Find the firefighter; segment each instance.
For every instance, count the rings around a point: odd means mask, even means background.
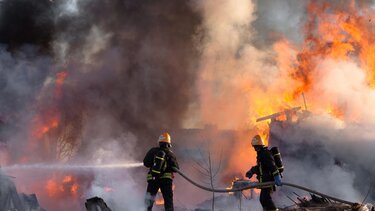
[[[281,179],[281,175],[276,165],[272,154],[265,145],[263,141],[259,135],[255,135],[252,140],[252,145],[257,153],[257,165],[252,167],[245,175],[250,179],[255,173],[257,176],[257,178],[260,183],[274,181],[277,186],[281,186],[282,184]],[[278,210],[273,201],[271,195],[274,190],[275,190],[275,186],[270,186],[261,189],[260,198],[260,202],[264,210]]]
[[[160,147],[154,147],[149,150],[146,155],[143,161],[145,167],[150,169],[147,175],[147,180],[148,184],[145,199],[146,206],[148,211],[151,211],[155,200],[155,197],[160,187],[160,189],[164,199],[164,203],[165,211],[174,211],[173,202],[173,194],[172,185],[174,176],[173,173],[175,172],[171,167],[179,168],[175,154],[171,150],[171,138],[168,133],[164,133],[159,136],[158,143]]]

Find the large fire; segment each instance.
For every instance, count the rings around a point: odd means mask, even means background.
[[[24,163],[45,162],[45,160],[40,161],[35,154],[35,151],[39,153],[40,157],[48,160],[48,162],[62,162],[56,153],[60,150],[57,148],[61,145],[57,142],[66,141],[58,138],[64,126],[61,122],[61,112],[59,109],[59,103],[61,102],[63,93],[63,86],[68,75],[66,71],[61,71],[56,74],[47,88],[52,90],[52,92],[46,92],[51,95],[48,99],[47,104],[38,106],[42,107],[33,119],[28,144],[28,150],[34,153],[29,153],[21,158],[20,162]],[[69,174],[57,170],[55,171],[47,171],[39,180],[35,180],[30,187],[21,186],[20,190],[26,189],[36,189],[32,191],[37,193],[39,200],[47,206],[53,207],[57,207],[59,203],[69,199],[71,206],[76,207],[81,205],[81,198],[83,191],[88,187],[84,186],[81,191],[81,182],[78,175]],[[23,177],[28,178],[21,172],[17,172],[17,175]],[[80,176],[90,181],[90,176],[84,175]],[[89,182],[85,182],[85,184],[89,184]]]
[[[364,117],[360,108],[348,109],[348,102],[336,96],[337,93],[330,93],[325,89],[329,81],[321,82],[331,75],[322,75],[321,69],[333,67],[340,65],[344,67],[351,64],[351,71],[359,75],[359,81],[363,80],[363,87],[353,86],[353,90],[365,88],[375,90],[375,9],[354,0],[349,4],[341,7],[322,1],[315,1],[311,0],[307,8],[307,16],[305,25],[303,29],[304,38],[302,43],[296,44],[284,37],[273,45],[272,49],[275,53],[276,67],[279,72],[268,88],[260,87],[239,77],[237,81],[230,83],[239,84],[241,90],[248,90],[252,93],[248,98],[252,108],[247,108],[249,112],[249,118],[251,127],[255,126],[255,130],[248,133],[238,134],[238,140],[249,140],[235,147],[233,153],[237,156],[228,158],[231,168],[242,171],[250,166],[250,162],[242,162],[251,159],[254,165],[256,154],[250,150],[249,137],[256,133],[260,134],[264,140],[268,140],[269,126],[267,121],[256,123],[257,118],[272,114],[299,106],[303,107],[302,96],[306,98],[308,110],[315,112],[325,112],[340,120],[347,121],[356,121]],[[40,153],[40,160],[45,160],[57,162],[63,162],[57,154],[59,150],[59,141],[65,141],[60,138],[66,124],[59,105],[63,98],[64,86],[68,77],[68,71],[61,71],[52,76],[47,98],[51,100],[45,105],[35,105],[37,112],[33,118],[28,143],[28,153],[16,162],[32,163],[34,158],[32,153]],[[80,200],[81,194],[84,188],[78,176],[66,173],[52,172],[42,184],[34,184],[35,187],[42,187],[37,193],[51,201],[69,198]],[[278,120],[286,120],[286,113],[277,117]],[[114,191],[112,187],[105,187],[104,192],[110,192]],[[165,202],[160,197],[155,203],[161,205]],[[226,99],[224,104],[229,104],[233,102]],[[4,147],[0,145],[0,151],[5,151]],[[242,66],[251,66],[249,63]],[[338,93],[344,95],[347,93]]]
[[[270,76],[261,75],[257,81],[242,81],[242,76],[236,77],[238,83],[234,87],[245,91],[249,103],[248,114],[249,126],[257,128],[252,134],[259,133],[264,140],[268,140],[270,118],[269,120],[257,122],[259,118],[301,106],[300,113],[306,109],[316,114],[327,114],[341,124],[361,121],[369,118],[364,111],[362,103],[374,105],[370,94],[374,95],[375,79],[375,30],[374,19],[375,9],[367,3],[353,0],[349,4],[341,5],[326,1],[309,1],[306,10],[306,15],[304,26],[301,30],[303,37],[301,42],[294,42],[283,37],[273,44],[272,49],[275,54],[275,74]],[[244,171],[255,163],[255,154],[249,145],[251,135],[247,134],[240,139],[245,141],[235,148],[235,156],[230,158],[230,171]],[[286,114],[277,117],[278,120],[286,120]],[[253,71],[250,67],[247,71]]]
[[[268,114],[278,110],[271,105],[281,106],[277,102],[282,102],[289,106],[296,102],[301,102],[301,94],[306,93],[310,111],[325,111],[340,119],[357,120],[360,111],[350,113],[346,112],[345,104],[334,99],[329,102],[323,102],[320,95],[325,91],[324,87],[320,87],[319,75],[320,64],[322,60],[331,61],[334,63],[346,62],[355,64],[359,66],[358,71],[364,71],[365,77],[365,81],[368,87],[375,87],[375,52],[374,43],[375,27],[373,23],[374,11],[373,7],[367,7],[353,0],[348,6],[338,7],[327,2],[310,1],[307,10],[308,14],[304,30],[305,35],[302,45],[293,44],[287,40],[283,39],[274,45],[274,49],[277,53],[277,61],[279,69],[285,74],[280,78],[287,82],[288,88],[275,93],[271,96],[274,100],[273,103],[267,102],[267,105],[261,104],[262,108],[265,107],[269,109]],[[259,109],[258,114],[264,115],[263,111]]]
[[[273,45],[273,49],[276,54],[276,64],[278,72],[267,85],[267,90],[255,84],[255,82],[242,84],[239,79],[240,86],[245,86],[244,90],[249,90],[250,113],[249,117],[253,126],[257,124],[255,119],[297,106],[303,106],[303,94],[305,95],[308,109],[313,112],[322,112],[329,113],[336,118],[348,121],[357,121],[361,116],[361,108],[348,109],[348,101],[338,98],[346,93],[329,92],[330,86],[340,85],[333,83],[350,79],[350,73],[357,80],[359,85],[348,84],[349,88],[345,87],[341,90],[351,89],[356,90],[367,88],[372,90],[375,86],[375,41],[374,8],[354,0],[348,5],[337,6],[333,3],[314,1],[310,1],[307,7],[307,18],[303,29],[304,38],[302,43],[294,43],[284,37]],[[349,69],[336,72],[329,75],[329,71],[334,68],[339,68],[340,65]],[[267,126],[258,126],[260,131],[267,130]]]

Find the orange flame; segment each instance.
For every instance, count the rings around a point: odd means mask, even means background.
[[[164,199],[162,198],[158,198],[160,199],[156,199],[155,202],[156,205],[164,205]]]
[[[352,64],[353,68],[349,67],[351,72],[339,83],[345,83],[353,75],[361,77],[360,86],[357,92],[362,92],[362,86],[371,91],[375,88],[375,27],[374,22],[375,8],[360,1],[351,1],[351,4],[337,6],[328,2],[316,1],[311,0],[307,7],[307,18],[302,31],[304,35],[302,42],[298,43],[293,43],[285,38],[281,39],[273,45],[273,49],[276,54],[275,60],[276,64],[275,70],[276,74],[269,77],[265,76],[265,82],[246,80],[242,84],[240,78],[236,81],[235,88],[240,85],[246,92],[246,96],[250,106],[247,107],[249,124],[251,128],[255,125],[256,129],[250,134],[245,134],[243,138],[244,144],[240,143],[234,147],[234,154],[229,160],[231,172],[247,170],[254,163],[255,154],[249,145],[250,139],[257,132],[264,140],[268,141],[269,127],[269,120],[256,122],[257,118],[273,114],[292,107],[301,106],[303,111],[304,103],[302,92],[306,98],[307,109],[314,113],[324,113],[344,122],[355,122],[362,118],[366,118],[361,110],[363,106],[351,105],[355,100],[363,102],[368,101],[369,95],[365,92],[356,99],[349,99],[337,95],[348,95],[345,93],[329,92],[340,88],[336,88],[335,79],[340,76],[340,68],[335,69],[332,75],[325,75],[329,69],[337,64]],[[275,120],[287,120],[287,115],[281,115]],[[301,113],[293,114],[293,122]],[[331,80],[323,81],[327,76],[331,76]],[[332,64],[324,66],[326,61],[330,61]]]
[[[40,118],[36,118],[34,121],[34,125],[35,129],[32,132],[32,137],[39,139],[43,137],[46,134],[53,129],[57,128],[59,125],[59,118],[57,115],[46,120],[44,120],[44,124]]]
[[[161,195],[161,190],[159,189],[155,200],[155,204],[158,205],[164,205],[164,200],[162,196]]]
[[[163,203],[165,203],[163,198],[161,194],[161,190],[159,189],[155,199],[155,204],[160,206],[163,205],[165,204]],[[172,189],[173,191],[175,188],[175,184],[173,184]]]
[[[309,107],[310,111],[325,111],[339,119],[357,120],[358,114],[346,114],[346,108],[333,100],[329,103],[320,101],[319,90],[319,79],[316,78],[316,71],[321,60],[343,61],[356,64],[365,72],[367,85],[369,87],[375,88],[375,26],[372,20],[375,15],[375,9],[365,4],[354,1],[347,5],[342,7],[337,7],[326,2],[310,1],[307,9],[308,15],[304,30],[305,36],[302,45],[293,44],[283,38],[272,47],[277,54],[277,65],[281,72],[280,79],[281,83],[287,84],[287,86],[279,85],[277,90],[273,90],[266,96],[256,94],[257,98],[253,102],[252,106],[258,116],[268,115],[277,112],[297,103],[300,107],[302,103],[301,96],[302,92],[307,95]]]
[[[62,91],[62,87],[66,79],[67,75],[68,75],[66,71],[62,71],[56,74],[55,85],[55,92],[54,101],[51,108],[41,114],[40,114],[34,118],[34,126],[32,130],[32,137],[39,139],[40,139],[46,134],[53,129],[59,128],[58,127],[60,123],[60,113],[56,107],[55,106],[58,102],[61,96]]]
[[[61,87],[63,85],[68,74],[66,71],[61,71],[63,72],[60,72],[56,74],[56,78],[55,83],[56,83],[56,87]]]
[[[61,71],[56,74],[55,83],[55,98],[60,98],[62,94],[62,88],[68,75],[69,74],[65,71]]]
[[[64,176],[62,179],[58,179],[61,178],[55,175],[54,174],[53,178],[49,179],[46,184],[45,188],[47,192],[49,197],[53,198],[57,198],[73,196],[77,196],[79,188],[78,184],[73,177],[74,176],[68,175]]]
[[[46,190],[49,196],[52,197],[58,194],[61,190],[59,190],[59,186],[58,185],[56,181],[55,183],[55,181],[51,179],[52,180],[49,180],[47,181]]]

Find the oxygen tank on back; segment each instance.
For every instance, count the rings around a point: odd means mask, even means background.
[[[278,148],[279,147],[272,147],[270,150],[274,159],[276,167],[277,167],[280,174],[283,172],[284,168],[280,152]]]
[[[156,154],[154,158],[153,166],[151,168],[151,174],[155,177],[157,178],[158,177],[165,171],[166,167],[166,154],[163,150],[159,150]]]

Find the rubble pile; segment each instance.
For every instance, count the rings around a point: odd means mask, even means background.
[[[284,208],[279,210],[288,211],[310,211],[314,210],[325,211],[371,211],[375,210],[375,208],[371,205],[367,205],[355,204],[352,206],[345,204],[332,201],[326,198],[317,196],[318,195],[310,194],[311,198],[309,199],[306,197],[297,197],[298,202],[292,199],[295,204],[289,207]]]

